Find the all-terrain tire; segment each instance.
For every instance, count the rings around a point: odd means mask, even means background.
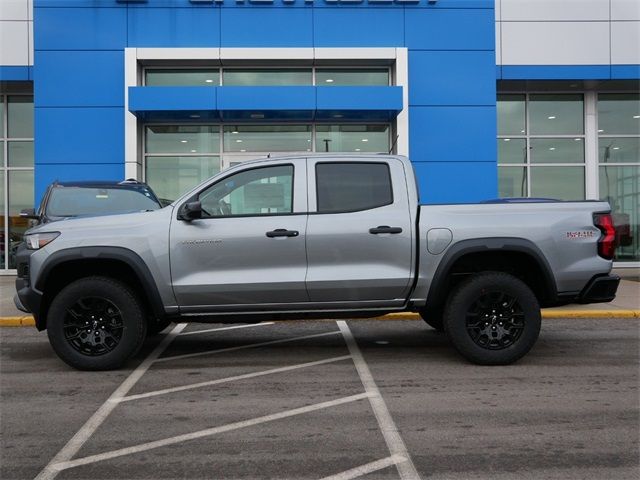
[[[77,280],[64,287],[55,297],[51,303],[47,317],[47,331],[50,343],[57,355],[67,364],[80,370],[106,370],[117,369],[138,352],[146,338],[147,322],[143,310],[135,294],[124,284],[111,278],[95,276]]]
[[[471,277],[457,286],[449,298],[444,312],[444,327],[449,339],[458,352],[471,362],[482,365],[505,365],[517,361],[531,350],[539,335],[541,324],[540,308],[536,296],[524,282],[512,275],[500,272],[482,272]]]

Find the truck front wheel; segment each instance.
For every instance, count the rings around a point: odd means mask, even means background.
[[[89,277],[74,281],[61,290],[52,301],[47,316],[47,330],[50,343],[57,355],[65,362],[71,366],[81,370],[104,370],[115,369],[121,366],[140,349],[146,336],[147,324],[142,307],[133,292],[124,284],[113,279],[104,277]]]
[[[484,365],[503,365],[513,363],[530,351],[538,338],[541,324],[541,317],[539,303],[533,292],[524,282],[512,275],[500,272],[484,272],[472,276],[458,286],[449,298],[445,309],[444,320],[445,331],[455,348],[467,359],[474,363]]]

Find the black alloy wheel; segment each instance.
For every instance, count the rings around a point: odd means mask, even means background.
[[[539,335],[541,324],[541,316],[538,300],[528,285],[513,275],[501,272],[482,272],[473,275],[455,287],[446,304],[444,316],[444,327],[448,337],[458,352],[471,362],[482,365],[503,365],[515,362],[531,350]]]
[[[124,324],[120,309],[109,300],[99,297],[84,297],[79,299],[66,310],[66,315],[64,319],[64,335],[66,340],[75,350],[84,355],[93,356],[103,355],[115,349],[122,339]]]

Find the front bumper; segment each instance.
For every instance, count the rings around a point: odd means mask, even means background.
[[[23,243],[18,249],[16,253],[17,275],[15,285],[17,294],[14,297],[14,303],[17,309],[26,313],[31,313],[34,317],[39,330],[41,329],[38,319],[42,302],[42,294],[34,290],[30,276],[30,258],[34,251],[28,250]]]
[[[620,281],[620,277],[616,275],[606,275],[593,277],[579,295],[577,299],[577,303],[585,304],[594,303],[604,303],[612,301],[615,297]]]

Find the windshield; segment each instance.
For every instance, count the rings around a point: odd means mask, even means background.
[[[71,217],[85,215],[98,215],[133,212],[149,210],[157,210],[161,207],[152,192],[147,188],[125,188],[65,187],[54,188],[51,193],[46,210],[46,215],[54,217]]]

